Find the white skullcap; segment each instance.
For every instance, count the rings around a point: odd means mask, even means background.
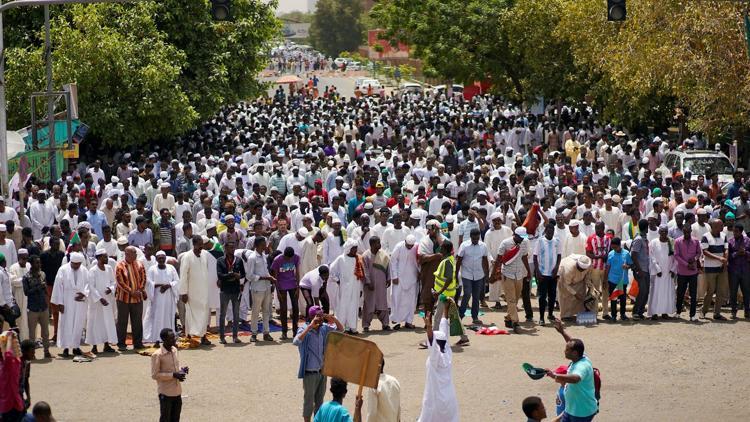
[[[74,252],[70,254],[70,262],[75,263],[83,263],[85,259],[84,258],[83,254],[76,252]]]
[[[157,257],[164,256],[166,257],[166,253],[164,251],[160,250],[161,251],[156,252],[155,256]]]
[[[405,243],[409,245],[414,245],[416,241],[416,240],[415,236],[410,234],[411,235],[407,235],[405,239]]]
[[[309,234],[309,230],[304,227],[301,227],[295,232],[299,235],[305,237]]]
[[[24,248],[20,248],[22,249],[19,249],[17,254],[20,255],[28,255],[28,250]]]
[[[95,256],[107,255],[107,251],[103,248],[96,249]]]

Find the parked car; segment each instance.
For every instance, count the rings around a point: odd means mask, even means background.
[[[339,57],[334,60],[334,62],[339,70],[341,68],[345,65],[349,63],[350,59],[341,57]]]
[[[349,61],[346,66],[347,70],[351,70],[355,71],[357,70],[361,70],[361,63],[357,61]]]
[[[360,86],[361,92],[362,90],[365,94],[368,89],[368,87],[372,87],[374,95],[377,95],[382,88],[381,84],[378,80],[374,79],[365,79]]]
[[[398,90],[398,95],[402,95],[406,93],[418,93],[420,94],[424,92],[423,86],[415,82],[404,82],[399,85]]]
[[[355,88],[358,88],[362,86],[362,82],[371,78],[366,77],[357,77],[355,80]]]
[[[671,151],[667,152],[661,165],[657,170],[661,171],[663,176],[672,174],[673,169],[680,172],[684,175],[687,171],[691,173],[691,179],[697,179],[700,174],[707,178],[712,172],[717,172],[719,176],[719,184],[724,185],[732,182],[735,169],[726,155],[720,152],[708,150],[687,150],[685,151]]]
[[[444,93],[446,89],[446,85],[438,85],[433,87],[432,86],[432,91],[437,93],[438,94],[442,94]],[[458,84],[454,84],[453,83],[452,88],[454,94],[459,93],[463,93],[464,87],[463,85]]]

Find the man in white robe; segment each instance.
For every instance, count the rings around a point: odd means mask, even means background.
[[[574,254],[579,255],[586,255],[586,242],[587,238],[582,235],[579,230],[580,221],[576,220],[572,220],[568,225],[569,233],[562,243],[562,251],[561,255],[563,258]]]
[[[29,339],[28,321],[27,298],[23,290],[23,278],[30,269],[30,265],[28,262],[29,255],[27,250],[23,248],[18,251],[18,262],[11,264],[6,260],[6,265],[10,265],[8,272],[12,289],[13,297],[21,312],[20,317],[16,320],[19,330],[19,335],[21,339]]]
[[[70,254],[70,262],[61,266],[56,276],[50,302],[58,306],[59,316],[57,335],[57,347],[64,349],[62,356],[69,357],[69,349],[72,348],[74,354],[78,355],[82,354],[80,347],[87,313],[86,294],[85,290],[88,283],[88,271],[83,265],[85,258],[81,253],[75,252]]]
[[[399,330],[403,321],[405,328],[411,329],[416,328],[412,323],[417,303],[418,285],[418,268],[417,257],[416,238],[410,234],[402,241],[397,244],[392,254],[390,265],[392,284],[392,304],[391,321],[395,324],[394,329]]]
[[[358,240],[350,239],[345,243],[343,248],[346,254],[340,256],[333,261],[330,268],[330,274],[335,282],[338,284],[338,291],[336,315],[339,320],[344,326],[346,331],[351,334],[357,332],[358,314],[360,303],[360,297],[364,280],[364,267],[358,254]],[[357,267],[360,267],[361,277],[356,276]]]
[[[7,229],[5,224],[0,224],[0,252],[5,256],[8,267],[12,265],[17,262],[17,249],[15,244],[13,240],[7,237],[8,236]]]
[[[85,342],[93,347],[91,353],[98,353],[97,344],[104,344],[103,352],[112,354],[116,351],[109,345],[118,341],[113,309],[115,302],[114,293],[116,283],[114,269],[109,265],[109,258],[105,249],[101,248],[96,251],[96,264],[89,269],[89,275],[85,293],[88,299],[88,306]]]
[[[195,235],[193,239],[193,250],[182,255],[180,263],[180,278],[179,289],[180,299],[185,305],[185,319],[183,323],[187,337],[196,336],[201,337],[201,343],[205,345],[211,344],[206,337],[207,326],[210,317],[209,300],[209,253],[202,249],[203,243],[202,237]]]
[[[385,230],[381,237],[383,247],[387,252],[391,253],[395,250],[397,245],[407,237],[410,233],[409,229],[402,225],[402,219],[401,214],[397,213],[392,216],[393,225]]]
[[[364,420],[368,422],[383,422],[400,421],[400,385],[398,381],[395,377],[384,373],[384,359],[381,362],[381,371],[378,383],[377,389],[366,388],[364,400],[366,408],[365,412],[366,416]]]
[[[448,319],[444,317],[440,319],[439,331],[432,331],[432,316],[428,313],[425,317],[425,324],[428,340],[427,344],[429,353],[426,365],[426,378],[421,413],[417,422],[458,422],[460,419],[457,399],[452,376],[452,350],[447,342],[450,332]],[[444,315],[448,315],[448,307],[452,300],[447,300],[445,306]]]
[[[180,279],[175,267],[166,263],[167,257],[165,251],[158,251],[156,255],[157,265],[147,269],[147,282],[146,289],[148,295],[151,299],[145,313],[144,322],[144,342],[154,342],[158,346],[160,342],[160,333],[162,329],[167,328],[174,330],[176,306],[178,298],[178,287]]]
[[[49,229],[54,224],[56,211],[55,211],[54,206],[50,205],[46,202],[46,194],[40,191],[37,195],[38,202],[31,205],[29,209],[29,215],[32,226],[33,239],[37,240],[42,238],[42,230],[45,228]]]
[[[650,263],[649,267],[650,281],[650,286],[648,304],[648,314],[652,319],[656,319],[660,316],[667,318],[676,312],[676,298],[675,287],[672,275],[674,259],[674,250],[673,241],[669,238],[667,225],[661,225],[658,230],[659,238],[649,241],[649,257]]]

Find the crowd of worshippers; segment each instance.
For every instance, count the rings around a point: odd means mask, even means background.
[[[534,319],[531,295],[538,297],[539,324],[559,316],[566,320],[588,310],[610,320],[626,319],[627,294],[636,296],[631,318],[678,318],[688,303],[690,320],[710,313],[719,321],[728,301],[734,318],[741,307],[747,318],[750,304],[750,275],[748,257],[750,220],[746,171],[739,169],[728,187],[719,185],[717,173],[696,175],[659,170],[664,154],[672,149],[696,147],[701,138],[679,141],[630,135],[611,125],[601,126],[588,109],[565,108],[562,116],[526,114],[494,97],[423,97],[415,93],[383,98],[259,100],[226,107],[212,119],[178,140],[140,153],[117,151],[104,161],[72,164],[58,181],[29,178],[23,194],[0,199],[0,307],[3,320],[20,328],[21,339],[41,337],[45,354],[49,354],[50,337],[65,354],[79,354],[82,340],[97,352],[158,342],[161,329],[179,327],[181,335],[211,343],[206,335],[213,314],[223,343],[228,329],[237,343],[239,327],[249,321],[252,341],[271,341],[272,310],[279,312],[282,340],[315,303],[337,316],[348,332],[369,331],[374,318],[383,330],[412,328],[416,309],[432,310],[440,296],[456,299],[461,317],[470,309],[471,323],[479,325],[479,308],[487,302],[506,312],[505,323],[511,329]],[[438,325],[442,306],[433,314]]]

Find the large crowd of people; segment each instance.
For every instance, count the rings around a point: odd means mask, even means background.
[[[282,341],[307,332],[297,324],[319,307],[350,335],[373,330],[411,330],[419,308],[434,318],[429,325],[440,326],[444,315],[478,327],[480,306],[503,312],[507,329],[523,333],[523,324],[571,320],[586,312],[608,321],[651,318],[724,319],[727,303],[730,317],[750,317],[750,205],[744,169],[736,170],[733,183],[721,187],[716,171],[691,175],[661,166],[667,151],[695,147],[700,138],[675,141],[663,136],[627,134],[624,128],[600,123],[589,107],[565,107],[561,113],[530,114],[488,94],[469,99],[413,93],[375,97],[347,98],[298,94],[287,97],[243,102],[230,106],[175,143],[155,145],[71,165],[59,180],[42,180],[32,175],[12,197],[0,199],[0,313],[7,324],[18,327],[21,339],[39,339],[46,356],[54,343],[65,356],[82,354],[82,339],[97,353],[159,344],[164,328],[196,343],[209,344],[208,327],[219,327],[219,342],[241,342],[237,329],[248,323],[252,341],[276,341],[270,332],[275,310],[279,315]],[[458,345],[470,344],[462,323]],[[628,294],[636,299],[630,312]],[[531,296],[538,298],[537,316]]]

